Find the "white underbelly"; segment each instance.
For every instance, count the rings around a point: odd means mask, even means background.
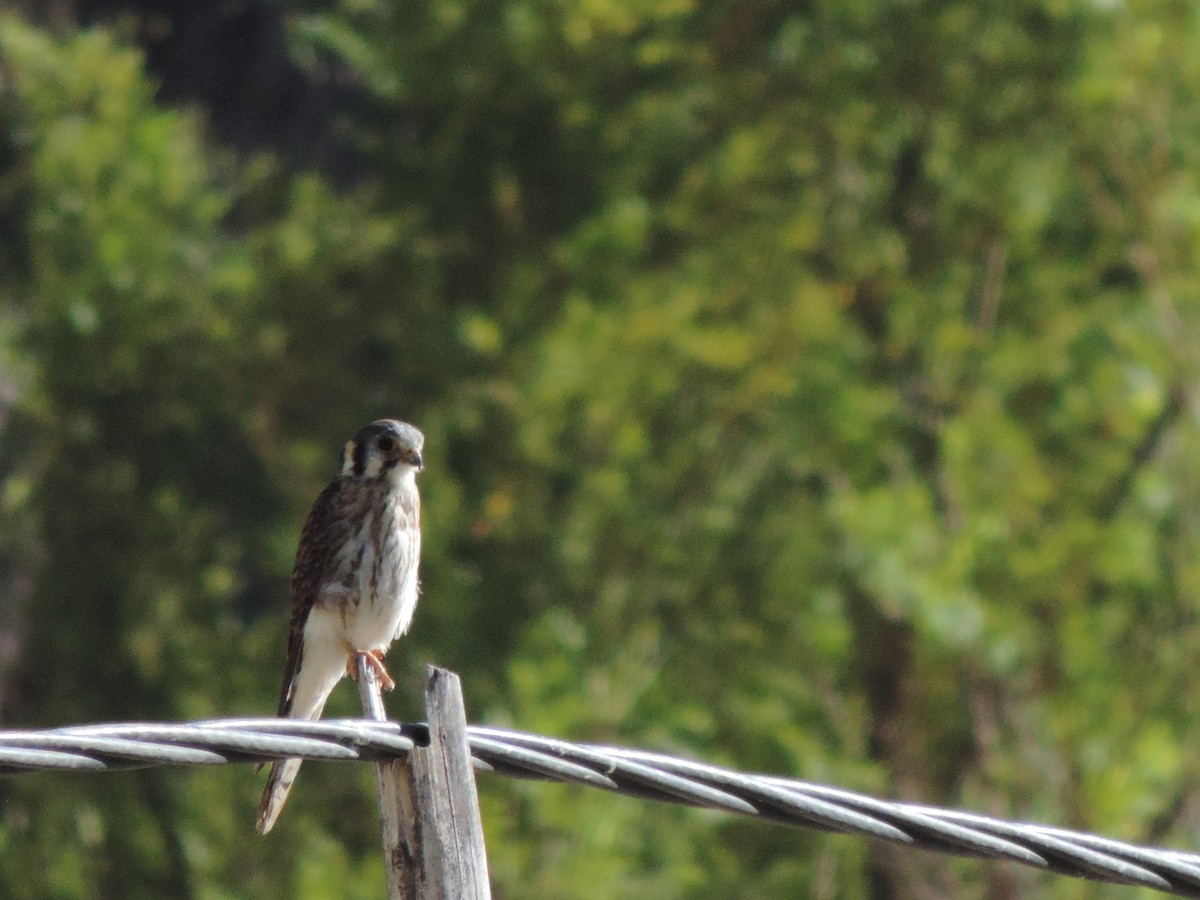
[[[407,630],[414,614],[418,593],[418,584],[415,572],[401,584],[388,584],[388,593],[378,592],[370,596],[363,596],[357,605],[344,602],[347,597],[335,598],[327,592],[311,611],[305,626],[303,657],[294,685],[292,717],[317,718],[330,692],[346,672],[351,653],[388,649],[395,637]]]
[[[414,615],[418,592],[416,577],[414,573],[400,584],[389,578],[381,579],[380,589],[371,594],[362,594],[357,609],[349,612],[346,617],[346,639],[355,650],[363,651],[387,648],[398,635],[407,631]]]

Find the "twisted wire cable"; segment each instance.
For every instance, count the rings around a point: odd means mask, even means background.
[[[1181,896],[1200,897],[1200,854],[1134,845],[1091,834],[1031,823],[1014,822],[958,811],[887,800],[789,778],[750,774],[644,750],[576,743],[499,728],[468,725],[468,741],[476,769],[506,776],[579,784],[646,799],[716,809],[798,827],[857,835],[959,856],[996,859],[1096,881],[1134,885]],[[103,771],[165,765],[194,766],[267,761],[283,757],[371,761],[404,756],[429,741],[426,725],[362,720],[301,721],[273,718],[239,718],[181,724],[130,723],[75,726],[43,731],[0,731],[0,775],[41,770]]]

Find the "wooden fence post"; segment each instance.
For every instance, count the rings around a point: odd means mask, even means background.
[[[448,670],[427,666],[425,702],[430,734],[430,746],[415,748],[410,757],[376,764],[376,783],[380,806],[389,900],[491,900],[482,825],[466,733],[466,717],[459,677]],[[379,722],[387,719],[374,669],[359,659],[359,687],[365,716]]]

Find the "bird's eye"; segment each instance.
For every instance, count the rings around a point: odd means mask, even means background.
[[[395,448],[395,441],[389,437],[381,437],[377,442],[378,449],[383,452],[389,452]]]

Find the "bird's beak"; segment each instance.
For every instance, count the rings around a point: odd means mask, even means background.
[[[406,463],[413,466],[419,471],[423,470],[423,457],[419,451],[414,450],[406,453],[403,458]]]

